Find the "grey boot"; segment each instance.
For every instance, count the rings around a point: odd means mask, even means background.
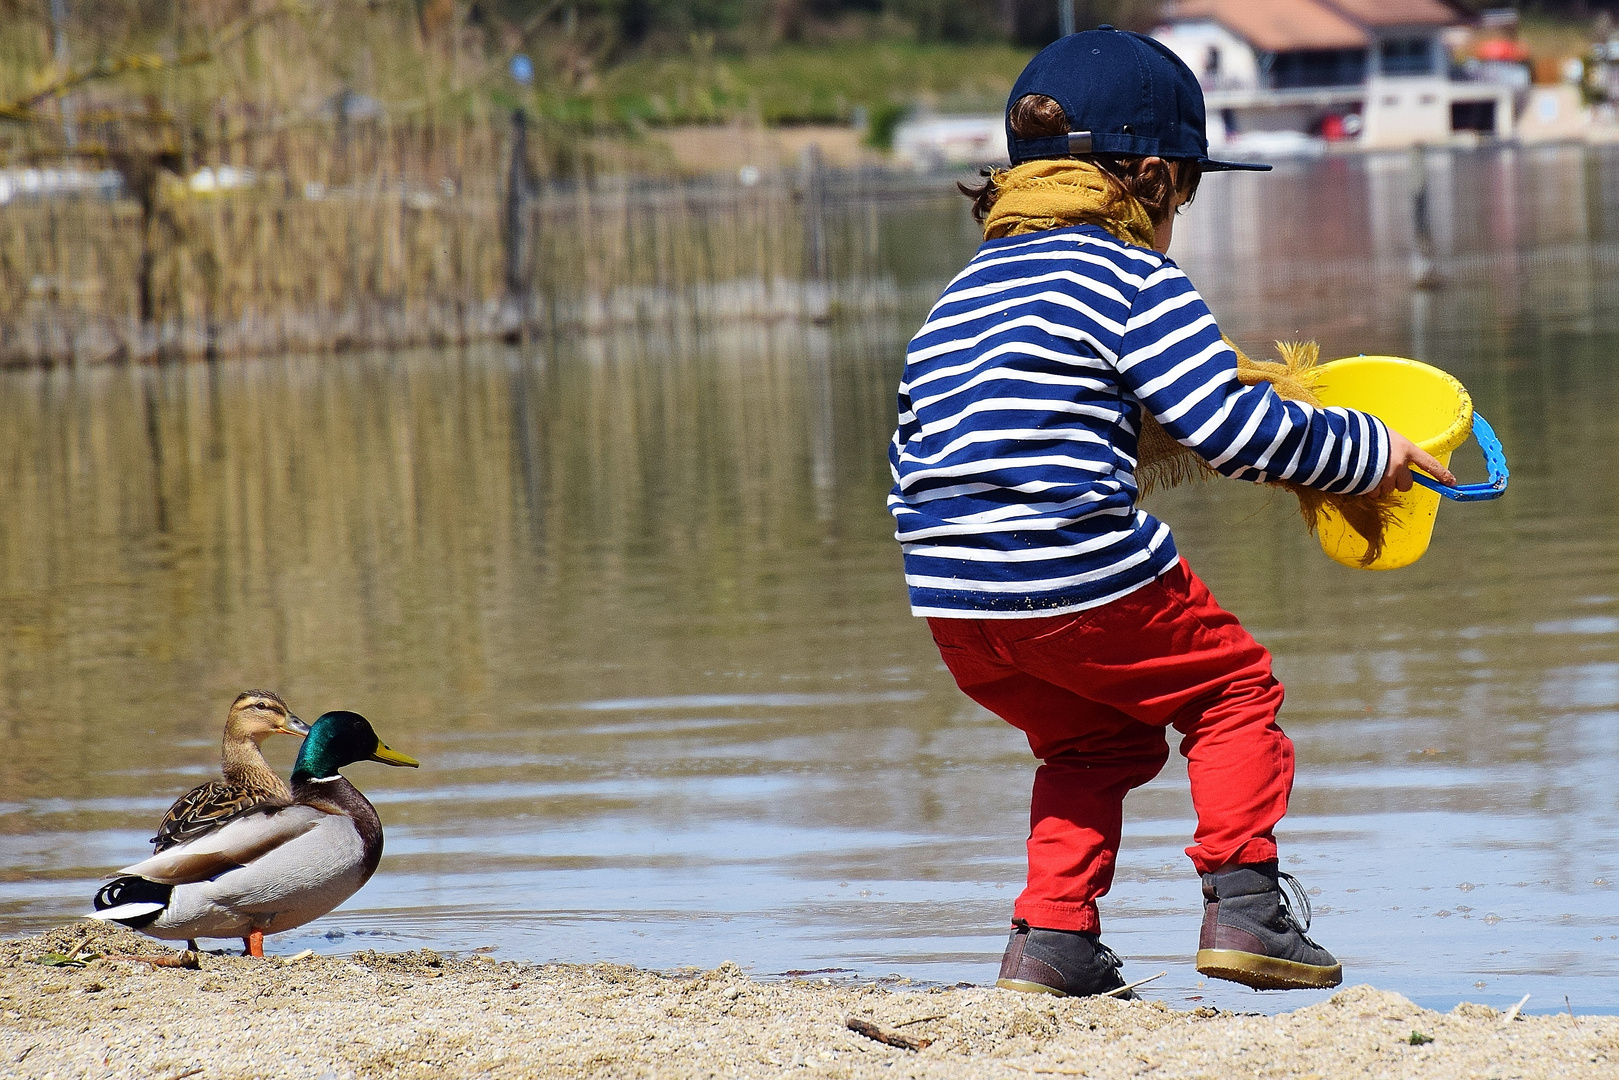
[[[1202,875],[1205,909],[1196,966],[1200,973],[1261,989],[1331,988],[1342,982],[1341,966],[1332,955],[1305,935],[1310,925],[1309,901],[1297,881],[1272,863],[1246,865],[1218,874]],[[1285,897],[1280,885],[1287,883],[1293,899]],[[1302,924],[1296,913],[1302,911]]]
[[[1093,996],[1117,990],[1125,985],[1119,972],[1122,962],[1094,933],[1036,928],[1021,919],[1015,921],[1002,962],[997,988],[1062,996]],[[1126,992],[1110,996],[1133,999],[1135,994]]]

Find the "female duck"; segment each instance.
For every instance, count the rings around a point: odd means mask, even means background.
[[[338,772],[338,768],[364,759],[414,768],[420,763],[383,745],[365,718],[354,712],[336,711],[321,716],[310,729],[293,770],[290,805],[266,804],[251,807],[209,829],[129,867],[96,894],[93,918],[118,922],[158,938],[243,937],[249,955],[262,956],[263,935],[297,927],[331,911],[365,884],[377,867],[383,848],[382,825],[371,803]]]
[[[251,690],[237,696],[230,709],[222,743],[222,780],[213,780],[192,789],[171,806],[152,841],[156,853],[197,836],[231,816],[251,806],[266,803],[289,804],[291,796],[288,786],[270,769],[261,752],[262,743],[274,734],[307,735],[310,727],[291,712],[281,698],[271,691]]]

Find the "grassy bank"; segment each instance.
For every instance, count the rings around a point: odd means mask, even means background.
[[[890,110],[923,107],[939,111],[998,111],[1032,51],[1003,45],[968,46],[896,42],[847,42],[819,47],[783,46],[753,55],[720,56],[695,52],[680,56],[632,60],[604,73],[592,100],[603,116],[633,123],[713,123],[751,119],[767,124],[851,123],[863,112],[868,121]]]

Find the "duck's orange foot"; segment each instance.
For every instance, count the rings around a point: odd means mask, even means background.
[[[263,958],[263,942],[264,936],[262,931],[254,929],[243,940],[247,956]]]

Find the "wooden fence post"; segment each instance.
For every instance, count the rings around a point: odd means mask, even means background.
[[[828,275],[828,260],[826,247],[825,224],[826,183],[819,144],[811,143],[802,150],[800,157],[801,190],[804,221],[804,271],[806,278],[816,282],[825,280]]]
[[[504,276],[506,316],[502,334],[508,341],[525,339],[530,318],[532,274],[532,223],[528,208],[536,185],[528,154],[526,113],[519,107],[513,111],[506,193],[501,232],[504,255]]]

